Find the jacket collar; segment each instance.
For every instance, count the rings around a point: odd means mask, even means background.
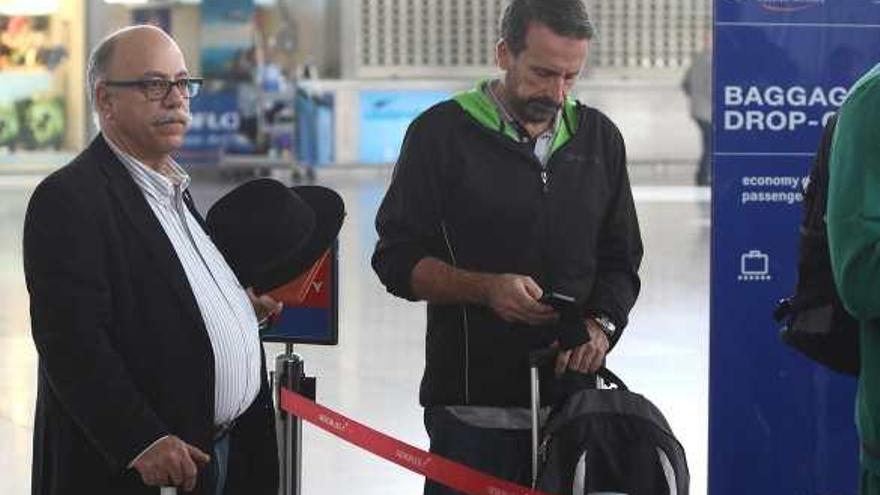
[[[455,94],[452,98],[470,117],[480,125],[493,131],[499,132],[513,141],[519,141],[519,136],[515,129],[505,123],[496,106],[484,89],[486,85],[491,83],[492,79],[484,79],[479,81],[473,89]],[[557,150],[574,137],[580,124],[579,113],[580,102],[568,96],[563,104],[561,116],[563,121],[557,133],[551,146],[551,154]]]

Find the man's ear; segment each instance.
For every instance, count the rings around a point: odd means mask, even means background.
[[[511,65],[512,61],[512,55],[506,42],[502,39],[496,43],[495,52],[496,58],[496,62],[499,68],[504,71],[508,71]]]
[[[102,84],[98,84],[95,90],[94,99],[95,97],[95,107],[99,115],[103,118],[110,118],[112,115],[112,108],[113,104],[110,92],[106,86]]]

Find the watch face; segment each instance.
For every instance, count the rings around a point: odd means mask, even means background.
[[[616,330],[616,326],[606,317],[597,317],[593,319],[596,321],[596,322],[609,337],[614,334]]]

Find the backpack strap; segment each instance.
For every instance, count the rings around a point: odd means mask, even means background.
[[[823,238],[827,236],[825,220],[825,213],[827,209],[827,197],[829,178],[829,166],[832,141],[837,121],[837,113],[830,117],[822,134],[820,143],[815,156],[813,166],[810,171],[809,184],[805,192],[804,204],[808,206],[804,214],[804,220],[802,224],[802,234],[815,235]]]

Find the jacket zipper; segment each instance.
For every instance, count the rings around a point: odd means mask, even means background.
[[[549,193],[550,181],[552,173],[551,166],[554,160],[555,156],[569,146],[575,141],[576,133],[569,130],[571,137],[568,142],[564,143],[561,147],[551,154],[547,161],[546,166],[540,162],[533,152],[525,153],[521,147],[517,145],[501,132],[492,130],[471,119],[472,124],[478,127],[481,131],[486,133],[496,140],[500,141],[502,145],[515,152],[521,154],[527,154],[527,158],[535,166],[539,169],[539,175],[541,182],[541,200],[540,205],[542,218],[544,215],[546,195]],[[581,109],[581,105],[577,106],[577,127],[578,131],[582,131],[585,123],[585,118],[586,112]],[[549,264],[546,251],[542,251],[542,273],[546,273]],[[563,112],[563,125],[568,125]],[[545,220],[544,225],[545,229],[549,229],[549,225]],[[547,237],[547,231],[544,236]]]
[[[540,177],[542,184],[542,192],[545,194],[549,192],[549,184],[552,173],[550,165],[555,155],[569,146],[575,140],[575,133],[568,129],[571,134],[571,139],[550,155],[545,167],[535,156],[533,152],[528,153],[528,158],[540,171]],[[471,123],[487,134],[498,140],[507,148],[521,154],[525,154],[521,147],[512,142],[509,138],[499,131],[490,129],[475,121],[471,118]],[[585,118],[585,113],[580,110],[581,105],[577,105],[577,118],[578,122],[577,129],[581,130],[583,126]],[[563,111],[563,125],[568,125]]]

